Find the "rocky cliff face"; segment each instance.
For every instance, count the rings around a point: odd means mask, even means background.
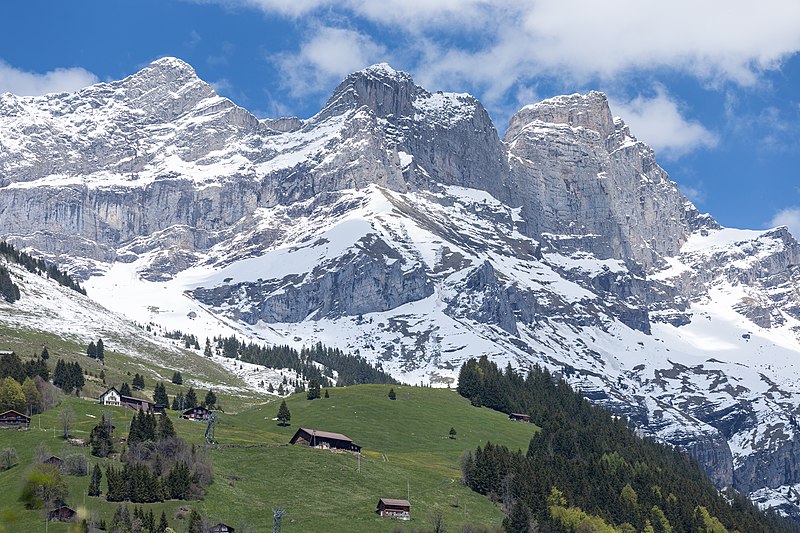
[[[56,259],[84,277],[91,296],[143,323],[151,321],[198,335],[235,332],[260,342],[308,344],[319,340],[365,356],[409,382],[451,383],[465,359],[482,353],[521,369],[538,362],[562,374],[594,401],[628,417],[642,433],[681,446],[698,458],[719,486],[732,485],[790,513],[796,502],[785,495],[800,487],[796,423],[800,384],[791,378],[800,345],[800,303],[797,293],[800,246],[784,228],[761,232],[721,228],[709,215],[700,214],[658,165],[654,153],[611,113],[606,97],[599,93],[555,97],[519,110],[501,141],[483,106],[469,95],[425,91],[409,75],[380,64],[348,76],[314,118],[259,119],[218,95],[183,62],[168,57],[123,80],[94,86],[75,93],[37,97],[0,96],[0,234],[16,244]]]

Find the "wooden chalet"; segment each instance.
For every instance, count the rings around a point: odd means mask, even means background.
[[[299,428],[290,441],[290,444],[297,444],[326,449],[339,449],[359,453],[362,447],[357,445],[348,437],[342,434],[305,428]]]
[[[386,517],[398,520],[410,520],[410,511],[411,505],[408,500],[380,498],[375,512],[382,517]]]
[[[211,411],[206,408],[201,406],[197,406],[186,410],[178,417],[185,419],[195,421],[208,421],[211,416]]]
[[[64,461],[60,457],[52,455],[43,461],[44,464],[48,464],[53,465],[59,468],[62,466]]]
[[[76,520],[77,516],[77,512],[65,505],[64,505],[52,510],[48,514],[48,521],[70,522]]]
[[[526,414],[522,413],[512,413],[508,415],[510,420],[525,422],[530,422],[530,416]]]
[[[236,528],[223,523],[219,523],[209,528],[208,533],[234,533]]]
[[[154,403],[147,400],[142,399],[129,396],[122,396],[113,386],[99,396],[99,401],[101,405],[120,406],[135,410],[141,410],[145,412],[159,412]]]
[[[5,428],[13,428],[18,429],[25,428],[29,428],[30,424],[30,417],[14,410],[8,410],[0,414],[0,427]]]
[[[15,353],[15,352],[7,350],[0,350],[0,357],[10,355],[14,355]]]

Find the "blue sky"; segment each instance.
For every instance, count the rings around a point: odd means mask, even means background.
[[[413,74],[417,82],[428,89],[473,93],[486,105],[501,135],[509,118],[520,106],[557,94],[601,90],[608,93],[614,114],[624,117],[637,137],[653,146],[662,165],[695,203],[726,226],[756,228],[788,223],[800,237],[800,2],[793,0],[664,1],[620,0],[610,3],[587,0],[162,0],[61,2],[32,0],[4,3],[0,29],[0,91],[27,94],[74,90],[92,83],[126,77],[160,56],[176,56],[190,63],[218,92],[260,116],[313,115],[345,74],[382,60]]]

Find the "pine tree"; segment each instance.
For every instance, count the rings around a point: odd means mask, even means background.
[[[40,354],[41,359],[46,360],[50,358],[49,352],[46,346],[44,346],[41,352],[41,356]]]
[[[181,373],[179,371],[175,371],[172,378],[171,382],[180,386],[183,382]]]
[[[392,388],[390,388],[388,395],[388,396],[390,400],[394,400],[396,399],[396,395],[394,389]]]
[[[160,533],[164,532],[169,526],[166,516],[165,511],[162,511],[157,530]]]
[[[164,384],[159,382],[155,385],[153,397],[153,400],[156,405],[167,406],[169,405],[169,399],[167,393],[166,388]]]
[[[202,518],[200,514],[196,510],[192,509],[189,521],[188,528],[188,533],[202,533]]]
[[[197,407],[198,402],[197,398],[196,393],[192,387],[190,387],[186,394],[185,399],[185,409],[189,409]]]
[[[113,426],[110,420],[103,415],[100,423],[93,428],[90,434],[90,442],[92,455],[100,457],[105,457],[114,452],[113,443]]]
[[[330,396],[327,388],[325,389],[324,398],[329,398]]]
[[[143,390],[145,387],[144,379],[142,375],[136,373],[132,381],[132,385],[134,390]]]
[[[449,438],[452,439],[456,439],[457,432],[456,431],[454,427],[451,427],[449,433]]]
[[[307,395],[308,400],[318,399],[321,397],[320,392],[320,384],[317,379],[313,379],[309,381]]]
[[[169,417],[166,413],[162,413],[159,418],[157,430],[156,435],[157,440],[161,440],[176,437],[176,433],[172,422]]]
[[[102,474],[99,466],[96,462],[91,475],[91,479],[88,490],[88,496],[100,496],[100,485]]]
[[[279,423],[279,425],[286,426],[291,419],[291,415],[287,405],[286,404],[285,400],[283,400],[280,406],[277,414],[277,418]]]
[[[130,397],[131,395],[131,391],[130,387],[127,382],[123,382],[123,383],[120,389],[120,395]]]
[[[96,344],[96,357],[99,361],[103,362],[104,360],[104,345],[103,341],[100,337]]]
[[[55,369],[53,375],[53,384],[58,387],[61,388],[64,384],[66,377],[66,365],[63,359],[59,359],[56,364]]]
[[[97,356],[97,352],[95,343],[91,340],[87,348],[86,353],[89,358],[95,359]]]
[[[208,357],[212,357],[212,350],[209,337],[208,339],[207,337],[206,340],[204,351],[204,356]]]

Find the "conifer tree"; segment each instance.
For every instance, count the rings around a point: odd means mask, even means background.
[[[308,400],[318,399],[321,397],[320,392],[320,384],[317,379],[313,379],[309,381],[307,395]]]
[[[166,516],[165,511],[162,511],[157,530],[160,533],[164,532],[169,526]]]
[[[123,396],[131,396],[131,391],[130,387],[127,382],[123,382],[123,383],[120,389],[120,394]]]
[[[203,403],[207,408],[211,409],[216,405],[217,399],[215,393],[211,390],[209,390],[206,395]]]
[[[86,353],[89,358],[95,359],[97,356],[97,352],[95,343],[92,340],[88,345]]]
[[[390,388],[388,395],[389,399],[391,400],[395,400],[396,398],[396,394],[393,388]]]
[[[113,426],[103,413],[100,423],[95,426],[90,434],[90,442],[92,455],[100,457],[106,457],[114,451],[113,444]]]
[[[88,490],[88,496],[100,496],[100,485],[102,474],[99,465],[95,462],[91,476],[91,478]]]
[[[153,400],[156,405],[161,405],[165,406],[165,407],[169,405],[169,399],[167,393],[166,388],[164,384],[159,382],[155,385],[153,397]]]
[[[207,337],[206,340],[204,351],[204,356],[209,358],[212,357],[212,350],[209,337],[208,339]]]
[[[190,387],[186,394],[185,399],[185,409],[190,409],[198,406],[198,402],[196,393],[192,387]]]
[[[40,354],[41,359],[46,360],[50,358],[49,352],[46,346],[44,346],[41,352],[41,356]]]
[[[183,381],[181,373],[179,371],[175,371],[172,378],[172,383],[179,385],[181,385]]]
[[[291,419],[291,415],[287,405],[286,404],[285,400],[283,400],[280,406],[276,417],[278,418],[279,425],[286,426]]]
[[[102,362],[104,361],[104,344],[102,338],[99,338],[96,344],[96,359],[97,359]]]
[[[176,437],[176,433],[172,422],[169,417],[166,413],[162,413],[159,418],[156,436],[157,440],[161,440]]]

